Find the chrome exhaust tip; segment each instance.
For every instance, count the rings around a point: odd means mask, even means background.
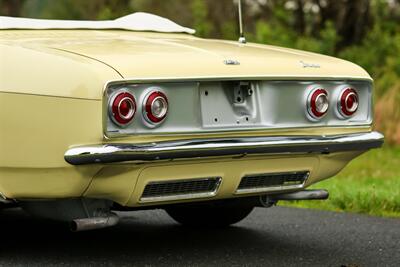
[[[277,202],[282,200],[286,201],[309,200],[325,200],[329,198],[329,192],[326,190],[303,190],[301,191],[275,194],[265,195],[260,196],[259,199],[258,207],[263,207],[268,208],[273,206],[277,204]]]
[[[274,200],[285,200],[289,201],[298,200],[325,200],[329,198],[329,192],[326,190],[301,190],[303,191],[299,191],[290,193],[271,195],[269,197]]]
[[[73,232],[85,231],[99,229],[109,227],[116,225],[119,221],[119,216],[113,213],[111,213],[106,216],[102,217],[96,217],[88,218],[76,219],[70,222],[70,230]]]

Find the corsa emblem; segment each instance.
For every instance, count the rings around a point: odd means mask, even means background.
[[[240,65],[240,62],[236,60],[235,60],[227,59],[229,60],[224,60],[224,64],[227,65]]]
[[[300,61],[301,66],[304,68],[321,68],[321,65],[313,63],[309,63],[302,61]]]

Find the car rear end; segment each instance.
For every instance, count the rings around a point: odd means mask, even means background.
[[[300,191],[312,184],[336,174],[353,158],[367,150],[382,145],[382,137],[379,133],[371,132],[372,114],[371,110],[372,82],[367,80],[326,80],[306,81],[297,80],[285,81],[281,80],[219,77],[206,79],[199,78],[148,80],[125,80],[109,82],[105,87],[103,98],[103,111],[104,143],[72,147],[65,153],[65,160],[72,165],[104,165],[103,169],[95,176],[85,195],[89,197],[101,197],[109,193],[105,188],[117,189],[116,200],[126,206],[144,206],[243,197]]]

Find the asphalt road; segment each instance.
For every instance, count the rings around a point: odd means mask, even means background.
[[[33,218],[18,210],[0,211],[0,266],[42,266],[46,265],[69,266],[197,266],[400,266],[400,219],[384,219],[358,215],[275,207],[270,209],[257,208],[247,219],[233,227],[225,229],[191,229],[182,227],[173,222],[163,211],[144,211],[124,214],[121,222],[117,227],[88,232],[71,233],[59,224]]]

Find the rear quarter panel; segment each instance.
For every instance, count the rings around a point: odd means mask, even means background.
[[[114,70],[98,62],[79,56],[54,50],[42,48],[38,50],[31,48],[12,46],[0,44],[1,61],[0,70],[0,192],[10,198],[27,197],[38,198],[70,196],[79,196],[84,192],[94,174],[99,170],[99,166],[80,167],[76,168],[64,162],[64,152],[72,145],[102,142],[102,136],[101,97],[104,84],[107,80],[121,78]]]

